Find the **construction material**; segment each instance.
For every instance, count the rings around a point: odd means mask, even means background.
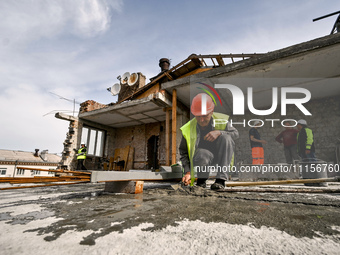
[[[28,170],[43,171],[59,173],[65,173],[80,174],[84,174],[91,175],[91,173],[89,172],[73,171],[63,170],[61,169],[57,170],[59,169],[54,170],[46,169],[35,168],[21,167],[17,167],[17,169]]]
[[[170,164],[175,164],[176,162],[176,158],[177,146],[176,142],[177,132],[177,93],[176,89],[173,89],[172,100],[172,163]]]
[[[166,116],[166,125],[165,129],[166,133],[165,132],[166,154],[166,166],[169,166],[170,164],[170,112],[171,108],[165,108]]]
[[[169,180],[167,181],[174,180],[180,180],[182,177],[182,173],[162,172],[141,171],[137,170],[139,171],[131,171],[127,172],[119,171],[92,171],[91,180],[91,182],[101,182],[122,181],[156,181]]]
[[[1,188],[0,190],[12,189],[27,188],[31,188],[48,186],[61,185],[65,185],[90,182],[91,173],[89,172],[69,171],[61,170],[54,170],[35,168],[21,167],[17,167],[17,169],[29,170],[34,171],[45,171],[50,172],[59,173],[60,176],[45,176],[23,177],[0,177],[0,183],[20,184],[37,183],[45,183],[44,185],[24,186],[26,185],[11,187]],[[57,182],[59,184],[51,184]],[[63,181],[65,183],[59,183]]]
[[[0,177],[0,183],[9,182],[50,182],[67,181],[72,180],[74,181],[84,179],[89,181],[90,180],[90,176],[84,176],[78,175],[80,176],[69,176],[51,177],[45,176],[25,177],[21,177],[23,178],[15,177],[9,177],[11,178],[5,177]]]
[[[340,180],[340,178],[336,177],[337,178],[333,178],[313,179],[308,179],[290,180],[274,181],[270,181],[250,182],[244,182],[226,183],[227,188],[228,187],[245,186],[249,186],[268,185],[278,185],[289,184],[293,184],[304,183],[302,184],[309,183],[313,183],[332,182],[339,182]]]
[[[117,193],[121,193],[136,194],[143,193],[143,189],[144,181],[120,181],[118,182],[106,182],[105,185],[104,191],[106,192]]]
[[[217,190],[217,192],[247,192],[266,193],[340,193],[340,189],[311,189],[289,188],[282,189],[278,188],[274,189],[270,188],[254,189],[252,188],[247,189],[231,188],[224,188],[226,189]]]
[[[113,160],[111,156],[110,160],[110,170],[121,171],[127,171],[133,168],[134,149],[133,147],[128,145],[124,148],[117,148],[116,150],[115,148]]]
[[[85,182],[78,182],[66,183],[50,184],[39,185],[25,186],[20,186],[10,187],[0,188],[0,190],[4,190],[17,189],[32,188],[41,187],[54,186],[67,185],[71,185],[83,183],[88,183],[87,181]]]

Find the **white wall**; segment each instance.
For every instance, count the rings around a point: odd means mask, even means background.
[[[35,173],[31,170],[20,170],[25,172],[22,173],[24,174],[19,174],[18,171],[18,169],[16,169],[16,166],[12,164],[4,164],[0,165],[0,177],[13,177],[13,173],[15,178],[16,177],[20,178],[25,177],[43,176],[48,177],[54,177],[55,175],[55,173],[51,173],[44,171],[40,171],[40,173]],[[51,166],[31,165],[23,165],[19,164],[21,165],[17,165],[17,167],[21,167],[34,168],[44,169],[49,170],[49,169],[53,170],[57,169],[57,166]],[[5,169],[7,173],[3,174],[3,173]],[[14,174],[14,172],[15,168],[16,170]]]

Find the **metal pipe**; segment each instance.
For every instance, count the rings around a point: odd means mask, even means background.
[[[313,22],[317,21],[321,19],[323,19],[329,17],[333,15],[339,14],[340,12],[340,11],[338,11],[336,12],[322,16],[317,18],[313,19]]]

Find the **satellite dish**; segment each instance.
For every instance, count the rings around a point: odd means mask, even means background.
[[[129,77],[127,81],[128,85],[131,86],[135,85],[137,83],[138,79],[138,74],[136,73],[132,73]]]
[[[130,77],[130,73],[129,72],[125,72],[122,76],[120,82],[121,80],[121,84],[126,84],[129,77]]]
[[[121,88],[121,87],[120,83],[118,83],[114,84],[111,88],[111,93],[114,97],[115,96],[120,92]]]

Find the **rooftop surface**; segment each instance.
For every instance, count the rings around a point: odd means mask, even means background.
[[[143,194],[122,194],[104,193],[104,184],[83,184],[19,190],[7,190],[1,192],[0,211],[0,244],[3,254],[119,254],[182,254],[185,250],[187,254],[338,254],[340,247],[340,193],[323,194],[246,192],[215,192],[208,189],[197,188],[189,192],[171,189],[170,183],[145,183]],[[326,189],[340,189],[339,183],[330,183]],[[304,189],[303,185],[286,186],[281,188]],[[259,190],[271,187],[260,187]]]

